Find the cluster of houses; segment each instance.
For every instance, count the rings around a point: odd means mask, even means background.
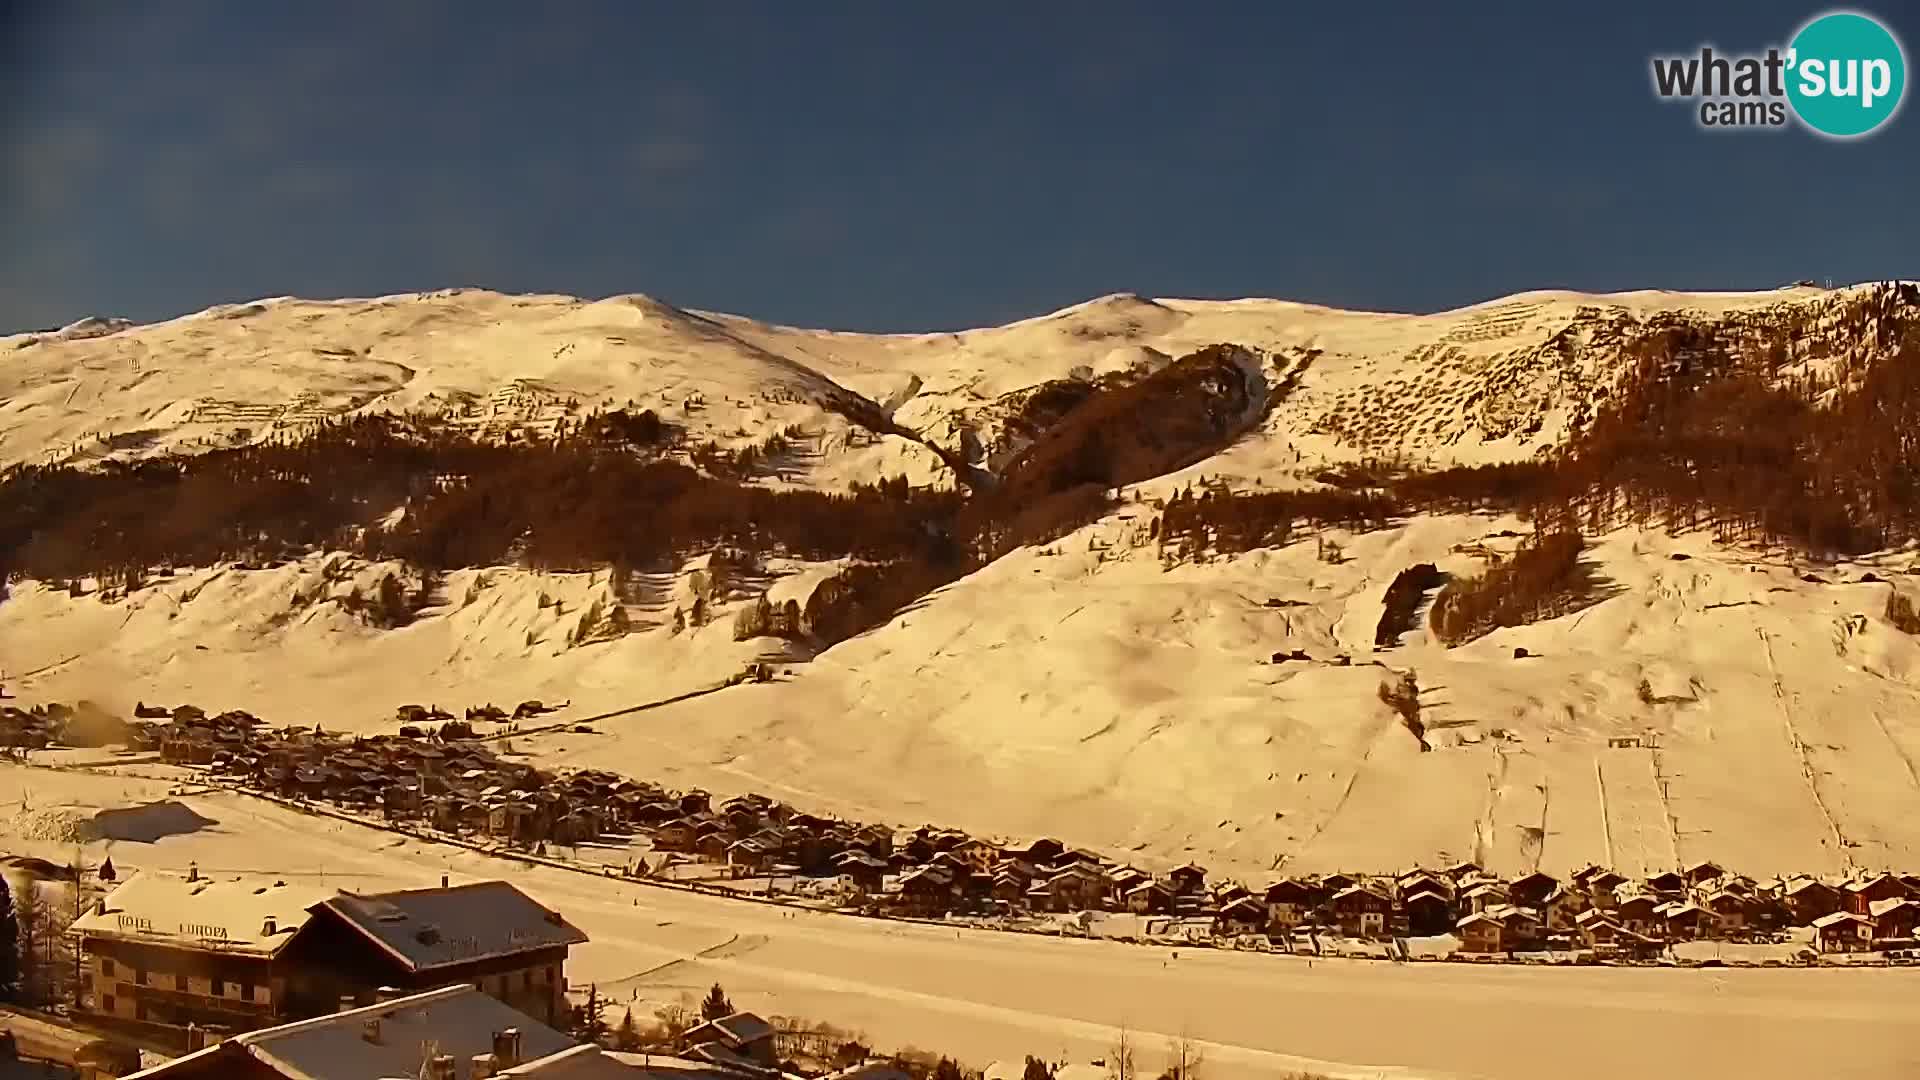
[[[1206,869],[1190,864],[1156,875],[1047,838],[1010,846],[931,826],[908,831],[814,815],[754,793],[717,801],[702,790],[677,791],[595,769],[554,773],[502,758],[481,739],[402,736],[343,737],[301,728],[271,730],[247,713],[212,715],[183,705],[163,724],[136,724],[136,741],[173,762],[203,766],[282,797],[325,801],[454,834],[537,850],[601,839],[644,838],[659,858],[647,873],[678,863],[706,863],[722,878],[805,877],[842,907],[914,917],[1099,912],[1162,915],[1209,923],[1215,935],[1325,933],[1366,940],[1456,935],[1467,952],[1500,953],[1549,948],[1589,949],[1600,955],[1645,956],[1689,940],[1774,941],[1793,927],[1810,927],[1822,952],[1909,948],[1920,916],[1920,875],[1883,874],[1832,883],[1803,877],[1762,883],[1705,862],[1638,880],[1592,866],[1563,881],[1541,871],[1507,881],[1470,863],[1391,876],[1336,874],[1283,878],[1256,892],[1237,882],[1208,882]]]

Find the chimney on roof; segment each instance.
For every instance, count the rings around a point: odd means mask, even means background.
[[[440,887],[444,889],[449,887],[449,875],[443,874],[440,880]]]
[[[493,1054],[477,1054],[471,1058],[470,1069],[470,1080],[488,1080],[495,1075],[496,1066]]]
[[[493,1046],[492,1056],[499,1069],[511,1069],[520,1064],[521,1032],[517,1027],[510,1027],[493,1034],[492,1040]]]
[[[429,1064],[429,1076],[434,1080],[457,1080],[456,1064],[457,1060],[454,1056],[441,1054],[432,1058]]]
[[[96,898],[93,903],[93,914],[98,915],[104,915],[106,912],[106,900],[103,898]]]
[[[381,1022],[378,1016],[366,1019],[363,1023],[362,1036],[366,1042],[377,1045],[381,1043]]]
[[[189,867],[187,879],[188,882],[196,882],[200,880],[196,862],[192,862]]]
[[[343,1012],[350,1011],[359,1007],[358,1001],[354,995],[346,994],[339,997],[339,1006],[336,1012]]]
[[[263,920],[262,931],[262,937],[271,937],[277,933],[277,923],[275,917],[268,916]]]

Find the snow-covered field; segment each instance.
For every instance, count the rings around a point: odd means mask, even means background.
[[[1816,584],[1780,560],[1632,530],[1607,536],[1589,555],[1617,595],[1579,613],[1446,650],[1417,632],[1393,649],[1372,648],[1382,592],[1399,568],[1431,559],[1447,570],[1475,565],[1456,545],[1501,542],[1517,522],[1466,517],[1419,518],[1403,527],[1346,539],[1347,562],[1319,563],[1312,542],[1164,571],[1149,548],[1127,549],[1128,521],[1115,519],[1059,543],[1055,555],[1021,551],[779,678],[601,721],[592,735],[561,731],[515,743],[545,764],[599,767],[718,792],[758,790],[804,807],[906,826],[932,822],[1005,837],[1049,834],[1160,866],[1191,858],[1257,884],[1268,871],[1382,870],[1471,858],[1510,875],[1537,867],[1562,875],[1591,860],[1635,875],[1706,857],[1752,876],[1920,866],[1920,726],[1913,710],[1920,643],[1881,620],[1886,594],[1916,560],[1907,553],[1825,570]],[[732,641],[729,620],[675,636],[662,627],[602,643],[567,646],[568,628],[592,599],[595,576],[490,572],[483,587],[460,575],[448,592],[471,597],[400,630],[377,631],[323,607],[282,619],[283,599],[302,570],[202,572],[117,605],[27,586],[0,608],[0,660],[11,672],[50,668],[20,685],[34,699],[245,707],[274,722],[392,731],[395,705],[571,700],[551,721],[593,716],[714,686],[775,641]],[[1432,752],[1426,754],[1376,697],[1381,680],[1402,669],[1417,673]],[[1272,665],[1270,654],[1298,649],[1314,660]]]
[[[1747,1080],[1894,1077],[1920,1070],[1920,1035],[1911,1019],[1920,973],[1912,970],[1566,969],[1316,960],[1201,949],[1168,949],[973,931],[801,912],[503,863],[474,854],[288,811],[242,795],[216,793],[179,798],[211,824],[151,843],[92,844],[90,859],[110,849],[117,867],[183,870],[191,862],[210,875],[260,872],[350,889],[383,889],[507,874],[591,934],[568,969],[574,983],[593,982],[616,999],[670,1000],[720,981],[740,1007],[825,1020],[864,1031],[881,1045],[916,1045],[981,1064],[1031,1055],[1082,1062],[1101,1057],[1124,1025],[1139,1048],[1142,1067],[1157,1068],[1168,1036],[1185,1035],[1201,1043],[1215,1075],[1260,1078],[1306,1067],[1340,1077],[1474,1077],[1489,1080],[1742,1077]],[[0,801],[97,809],[165,798],[169,785],[130,778],[0,767]],[[3,835],[6,848],[64,862],[72,845]]]

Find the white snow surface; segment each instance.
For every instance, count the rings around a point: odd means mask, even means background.
[[[1555,968],[1321,960],[1202,948],[1163,948],[860,919],[672,891],[541,867],[525,867],[457,849],[309,816],[230,792],[174,794],[214,825],[149,844],[117,843],[111,853],[120,873],[197,871],[214,880],[266,874],[297,887],[373,891],[433,885],[445,873],[457,884],[504,875],[586,932],[591,942],[574,950],[566,974],[575,987],[596,983],[604,997],[645,1003],[696,999],[718,981],[739,1008],[831,1022],[889,1049],[913,1045],[980,1067],[1035,1057],[1073,1062],[1076,1076],[1094,1077],[1124,1025],[1146,1076],[1163,1068],[1169,1039],[1185,1035],[1202,1050],[1208,1076],[1286,1080],[1302,1070],[1342,1080],[1605,1080],[1627,1075],[1663,1080],[1726,1076],[1777,1080],[1815,1075],[1869,1079],[1911,1076],[1920,1059],[1911,1016],[1920,973],[1912,969],[1699,969]],[[120,806],[168,797],[170,782],[0,766],[0,792],[19,792],[37,805]],[[0,822],[7,848],[61,863],[74,855],[71,843],[19,840]],[[107,850],[96,842],[82,854],[94,862]]]
[[[866,392],[912,433],[990,413],[998,394],[1230,340],[1265,350],[1274,380],[1295,372],[1299,389],[1231,450],[1135,489],[1114,515],[1041,551],[1021,550],[813,659],[771,639],[733,641],[733,613],[757,594],[737,590],[714,604],[709,624],[676,632],[671,609],[691,607],[690,565],[640,574],[639,596],[615,597],[607,574],[535,574],[508,567],[454,572],[412,626],[376,630],[333,600],[399,569],[323,554],[270,569],[191,568],[119,600],[20,582],[0,608],[0,678],[22,699],[250,709],[273,722],[391,731],[395,706],[570,701],[556,722],[616,712],[717,686],[755,660],[775,660],[781,677],[605,719],[594,736],[564,733],[523,742],[536,757],[724,791],[754,789],[812,808],[898,824],[933,822],[1006,837],[1051,834],[1154,866],[1194,859],[1250,881],[1277,870],[1381,870],[1470,857],[1504,873],[1604,861],[1629,874],[1708,857],[1749,875],[1920,866],[1920,643],[1883,622],[1888,589],[1908,587],[1911,551],[1820,569],[1817,584],[1787,557],[1639,530],[1596,537],[1592,558],[1609,596],[1581,612],[1448,650],[1417,632],[1387,651],[1371,645],[1386,585],[1411,563],[1471,574],[1527,526],[1514,519],[1430,515],[1343,542],[1346,562],[1319,562],[1313,541],[1165,570],[1146,537],[1154,497],[1200,476],[1277,485],[1305,467],[1369,452],[1336,433],[1307,434],[1324,402],[1426,391],[1431,406],[1346,414],[1430,417],[1395,437],[1436,461],[1523,458],[1557,437],[1553,424],[1483,439],[1487,402],[1537,374],[1548,398],[1611,362],[1605,348],[1537,351],[1562,330],[1691,311],[1713,316],[1834,303],[1858,291],[1792,289],[1753,294],[1531,293],[1439,315],[1354,313],[1276,301],[1183,301],[1114,296],[1003,327],[948,334],[881,336],[795,330],[623,296],[599,301],[461,291],[352,301],[268,300],[79,339],[0,340],[0,458],[33,459],[79,441],[78,461],[191,445],[232,422],[204,420],[205,401],[304,415],[473,399],[475,424],[635,399],[708,436],[750,442],[791,423],[819,436],[795,467],[764,482],[836,486],[926,459],[920,483],[952,482],[927,447],[904,436],[848,449],[847,403]],[[1430,754],[1379,703],[1379,683],[1403,670],[1419,679]],[[833,567],[775,561],[756,588],[802,599]],[[1471,407],[1453,400],[1476,370],[1507,363]],[[605,632],[615,606],[632,632]],[[1298,648],[1312,661],[1268,663]]]

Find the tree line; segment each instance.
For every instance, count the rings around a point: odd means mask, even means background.
[[[789,452],[794,432],[781,432],[746,453],[683,445],[683,434],[650,413],[600,412],[545,437],[487,443],[416,416],[358,416],[250,446],[98,467],[19,466],[0,474],[0,580],[97,578],[135,589],[161,567],[276,561],[321,548],[407,562],[428,577],[451,568],[511,564],[546,570],[641,566],[715,547],[853,563],[824,593],[805,633],[837,641],[1019,546],[1047,543],[1106,514],[1117,490],[1224,450],[1268,404],[1251,399],[1250,350],[1223,344],[1198,351],[1136,381],[1040,394],[1021,411],[1049,424],[993,478],[962,470],[963,490],[914,489],[901,477],[839,493],[766,489],[747,479],[758,465]],[[1873,550],[1920,536],[1920,346],[1902,308],[1845,331],[1874,346],[1809,367],[1819,339],[1807,325],[1781,324],[1756,339],[1754,329],[1682,322],[1659,326],[1625,342],[1629,373],[1563,447],[1524,463],[1430,470],[1372,464],[1325,471],[1312,491],[1179,492],[1152,526],[1163,553],[1172,559],[1274,546],[1326,529],[1377,529],[1412,513],[1503,510],[1529,517],[1543,534],[1566,536],[1628,524],[1713,531],[1718,539],[1786,543],[1824,556]],[[1488,589],[1524,587],[1545,559],[1564,558],[1563,539],[1531,549],[1518,569],[1454,593],[1450,628],[1488,625]],[[412,597],[389,588],[371,601],[383,621],[403,620]]]

